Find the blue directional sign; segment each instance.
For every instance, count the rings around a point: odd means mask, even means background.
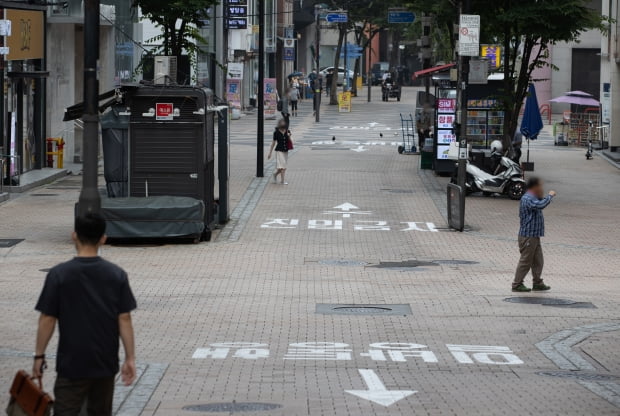
[[[348,22],[348,14],[345,12],[331,12],[326,15],[326,21],[330,23],[344,23]]]
[[[409,11],[405,11],[397,10],[399,11],[391,10],[388,13],[388,23],[413,23],[416,17],[414,13]]]

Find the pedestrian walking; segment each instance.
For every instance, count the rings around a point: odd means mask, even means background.
[[[293,148],[293,143],[291,137],[291,133],[287,125],[285,120],[281,119],[278,123],[276,130],[274,131],[272,144],[268,155],[268,159],[271,159],[274,149],[276,154],[276,170],[273,175],[273,179],[274,183],[278,183],[278,175],[280,175],[280,183],[283,185],[289,185],[285,180],[285,175],[287,167],[288,151]]]
[[[519,249],[521,256],[516,271],[514,280],[512,286],[512,290],[516,292],[545,291],[550,290],[550,286],[545,285],[541,276],[543,270],[544,262],[543,253],[541,245],[541,239],[544,235],[544,218],[542,210],[548,206],[556,195],[556,191],[550,191],[546,197],[544,194],[543,180],[533,177],[528,180],[527,187],[527,191],[523,196],[521,200],[519,213],[520,219],[520,227],[518,239]],[[533,285],[532,289],[525,286],[524,280],[530,269],[533,276]]]
[[[77,251],[76,257],[51,269],[48,274],[35,310],[40,311],[33,368],[33,377],[41,377],[46,366],[45,352],[57,324],[59,328],[59,340],[56,361],[57,378],[54,389],[54,416],[77,416],[86,402],[88,416],[108,416],[112,414],[115,377],[119,370],[119,336],[123,343],[126,358],[121,368],[122,381],[128,386],[134,381],[136,374],[133,327],[130,312],[136,308],[136,302],[129,285],[127,274],[119,267],[97,256],[99,249],[105,242],[105,221],[100,215],[92,213],[76,218],[74,231],[72,235]]]
[[[291,114],[295,117],[299,116],[298,115],[298,101],[300,97],[299,91],[297,88],[293,87],[289,92],[289,97],[291,108]]]

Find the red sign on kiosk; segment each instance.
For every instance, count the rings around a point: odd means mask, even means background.
[[[174,113],[173,103],[156,103],[156,120],[161,121],[169,121],[173,120],[173,111]]]
[[[443,99],[443,98],[437,100],[437,105],[438,113],[455,113],[456,111],[456,100],[454,99]]]

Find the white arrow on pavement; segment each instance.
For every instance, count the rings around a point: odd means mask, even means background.
[[[358,146],[358,147],[354,149],[350,149],[353,151],[358,152],[364,152],[368,150],[369,149],[365,149],[364,146]]]
[[[343,211],[349,211],[359,209],[359,207],[347,202],[344,203],[338,206],[334,207],[334,209],[339,209]]]
[[[388,390],[373,370],[369,369],[360,369],[358,370],[368,387],[368,390],[344,390],[346,392],[359,397],[363,399],[368,400],[383,406],[387,407],[413,394],[417,393],[417,391],[405,390]]]
[[[374,127],[378,125],[380,123],[374,122],[370,122],[372,123],[367,123],[371,126],[369,127]]]

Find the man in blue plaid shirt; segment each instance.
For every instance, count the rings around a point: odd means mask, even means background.
[[[527,184],[527,191],[521,199],[519,212],[520,218],[520,227],[518,239],[519,248],[521,255],[512,286],[512,290],[516,292],[545,291],[550,290],[550,286],[545,285],[541,277],[544,261],[540,238],[544,236],[544,218],[542,210],[548,206],[556,195],[556,191],[550,191],[546,197],[545,194],[543,184],[539,178],[531,177]],[[531,269],[533,277],[533,285],[532,290],[524,285],[524,279]]]

